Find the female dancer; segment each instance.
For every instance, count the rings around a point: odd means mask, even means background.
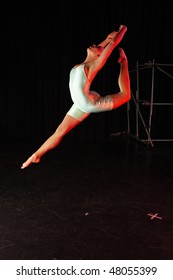
[[[118,31],[114,31],[108,35],[104,41],[97,45],[93,45],[87,48],[87,55],[85,60],[81,63],[73,67],[70,72],[69,85],[72,101],[73,99],[73,104],[69,111],[66,114],[64,118],[52,135],[22,164],[21,169],[28,167],[32,163],[38,163],[41,157],[51,149],[55,148],[66,134],[79,124],[92,113],[95,113],[113,110],[114,109],[129,101],[131,97],[130,90],[130,83],[127,58],[123,49],[119,47],[119,57],[118,62],[120,65],[120,71],[118,79],[118,83],[120,91],[117,93],[102,96],[98,93],[90,90],[90,87],[94,78],[104,65],[114,49],[121,41],[124,35],[127,30],[127,26],[121,25]]]

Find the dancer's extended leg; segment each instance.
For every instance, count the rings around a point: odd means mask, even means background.
[[[124,51],[122,48],[119,48],[119,57],[118,62],[120,65],[120,72],[118,80],[120,91],[119,93],[113,94],[110,96],[112,97],[114,101],[114,105],[113,109],[114,109],[129,101],[131,97],[130,81],[128,67],[128,61]]]
[[[21,169],[23,169],[27,167],[32,163],[36,163],[40,162],[40,158],[51,149],[55,148],[61,141],[64,136],[71,130],[79,124],[82,123],[80,122],[90,114],[84,114],[84,118],[79,120],[67,114],[66,115],[61,123],[56,130],[43,144],[37,151],[33,154],[22,164]]]

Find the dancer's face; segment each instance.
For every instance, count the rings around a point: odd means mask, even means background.
[[[104,48],[102,46],[98,46],[94,44],[92,45],[87,49],[93,54],[93,55],[98,56],[101,54]]]

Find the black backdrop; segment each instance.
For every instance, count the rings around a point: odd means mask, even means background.
[[[110,32],[118,28],[120,24],[128,25],[128,30],[121,44],[124,48],[128,56],[132,90],[135,91],[135,72],[131,71],[136,67],[136,62],[145,63],[154,59],[157,63],[173,64],[173,46],[172,33],[173,20],[172,9],[170,1],[144,0],[136,1],[132,0],[82,1],[17,1],[1,5],[0,26],[1,41],[0,46],[0,128],[1,138],[10,137],[48,137],[54,130],[72,104],[68,86],[69,71],[73,65],[81,62],[85,59],[87,47],[92,43],[99,43]],[[119,131],[126,130],[127,126],[126,105],[111,112],[97,114],[93,114],[71,133],[72,136],[83,137],[100,137]],[[117,76],[119,69],[116,61],[118,56],[116,49],[105,66],[98,75],[92,87],[102,94],[113,92],[117,89]],[[156,109],[157,114],[153,115],[153,126],[156,132],[163,130],[163,137],[172,137],[173,107]],[[154,98],[162,102],[173,102],[173,80],[159,73],[156,79],[156,90]],[[142,83],[143,98],[147,99],[150,94],[150,78],[144,75]],[[168,71],[172,76],[173,68],[169,67]],[[136,119],[132,119],[133,124]]]

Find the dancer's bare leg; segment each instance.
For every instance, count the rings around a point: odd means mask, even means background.
[[[125,53],[123,49],[121,48],[119,48],[119,57],[118,62],[120,65],[120,72],[118,80],[120,91],[119,93],[113,94],[111,95],[114,100],[114,105],[113,109],[114,109],[127,102],[130,100],[131,96],[130,82],[128,66],[128,61]]]
[[[82,122],[75,118],[67,114],[66,115],[61,123],[56,130],[41,146],[37,151],[33,154],[22,164],[21,169],[23,169],[27,167],[32,163],[36,163],[40,162],[40,158],[46,153],[50,150],[54,148],[60,143],[62,139],[65,135],[66,134],[80,123]]]
[[[125,32],[126,34],[127,28],[127,27],[123,25],[121,25],[118,32],[117,32],[115,41],[117,46],[121,41],[123,39]]]

